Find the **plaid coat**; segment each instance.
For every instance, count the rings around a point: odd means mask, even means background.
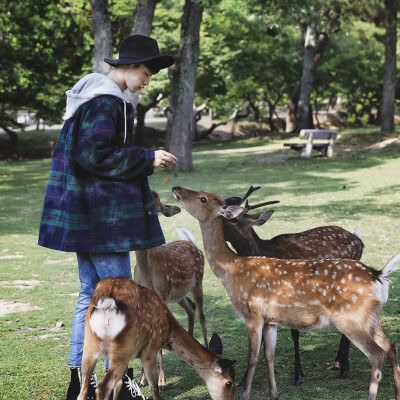
[[[80,106],[75,115],[66,121],[58,139],[54,152],[50,174],[45,196],[38,243],[42,246],[62,251],[81,252],[121,252],[155,247],[165,243],[147,178],[153,173],[154,150],[133,147],[133,107],[128,103],[127,129],[125,130],[124,104],[122,100],[110,95],[101,95]],[[124,143],[126,131],[129,132]]]

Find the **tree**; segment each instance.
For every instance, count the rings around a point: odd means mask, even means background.
[[[93,72],[98,72],[107,75],[110,71],[110,66],[104,62],[104,58],[111,58],[112,54],[112,36],[111,23],[108,5],[108,0],[91,0],[94,41],[94,53]]]
[[[65,105],[65,91],[82,73],[85,68],[90,62],[92,54],[90,46],[92,38],[90,24],[88,20],[89,10],[87,2],[83,0],[65,0],[62,5],[56,0],[38,0],[34,2],[19,2],[12,0],[5,0],[0,3],[0,125],[12,137],[16,151],[17,139],[13,129],[20,127],[16,120],[16,114],[18,110],[27,109],[38,118],[43,118],[47,121],[57,122],[61,119]]]
[[[167,128],[167,149],[179,158],[179,162],[178,166],[173,168],[186,171],[193,169],[192,152],[193,130],[193,116],[192,118],[199,51],[199,35],[203,9],[201,5],[194,0],[186,0],[183,12],[181,28],[181,39],[176,62],[169,72],[171,81],[171,92]]]
[[[398,0],[385,0],[385,24],[386,28],[385,45],[385,58],[383,92],[381,115],[382,120],[381,127],[382,131],[394,131],[394,110],[395,96],[396,74],[396,54],[397,32],[397,22]]]

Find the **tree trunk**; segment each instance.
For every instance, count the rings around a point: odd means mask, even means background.
[[[397,20],[398,0],[385,0],[385,23],[386,27],[385,48],[384,82],[383,87],[383,94],[381,115],[382,119],[381,128],[382,131],[394,131],[394,116],[395,92],[396,70],[396,51],[397,29]]]
[[[133,23],[130,35],[138,34],[148,36],[150,36],[155,10],[158,0],[137,0],[135,9],[133,17]],[[126,97],[132,104],[135,110],[139,101],[139,97],[140,91],[134,93],[126,92]]]
[[[170,110],[168,115],[167,134],[167,149],[179,159],[178,166],[168,168],[185,171],[193,169],[192,153],[193,131],[193,109],[199,50],[199,40],[200,30],[203,8],[194,0],[186,0],[183,12],[182,20],[180,45],[175,65],[169,71],[171,83]]]
[[[112,58],[112,38],[111,23],[108,5],[108,0],[91,0],[94,37],[94,54],[93,71],[107,75],[111,69],[109,65],[104,62],[104,58]]]
[[[298,124],[297,121],[299,96],[300,98],[301,82],[295,88],[292,94],[288,112],[286,120],[286,125],[285,132],[291,132],[295,131]],[[316,72],[318,65],[323,53],[327,43],[329,39],[329,34],[326,32],[321,32],[319,35],[317,46],[314,57],[314,62],[313,75]],[[309,128],[313,128],[313,120],[311,107],[310,105],[309,110],[308,120],[310,124]],[[337,23],[339,19],[340,13],[336,13],[333,23]]]
[[[307,27],[304,48],[303,70],[300,85],[300,91],[297,114],[296,130],[300,130],[305,128],[309,128],[310,118],[309,114],[310,110],[310,100],[314,75],[314,58],[316,51],[316,21],[312,18]]]

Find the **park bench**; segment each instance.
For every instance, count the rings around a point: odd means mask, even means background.
[[[293,150],[300,151],[300,156],[308,158],[311,157],[312,149],[320,151],[323,157],[331,157],[333,154],[334,143],[336,139],[338,134],[337,130],[304,129],[303,129],[300,132],[299,137],[303,142],[289,143],[284,143],[284,146],[289,146]]]

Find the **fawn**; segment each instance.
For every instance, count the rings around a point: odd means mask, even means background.
[[[203,291],[202,284],[204,269],[204,256],[193,242],[186,240],[181,240],[145,250],[136,250],[136,264],[134,272],[134,280],[140,285],[154,290],[167,303],[176,302],[185,310],[188,316],[188,332],[193,337],[195,310],[198,309],[205,347],[208,347],[206,322],[203,310]],[[167,217],[174,216],[182,210],[178,207],[163,204],[157,192],[152,191],[157,211]],[[162,349],[159,353],[159,386],[163,391],[166,387],[166,381],[162,358]],[[143,370],[139,382],[142,387],[145,382],[145,376]],[[193,296],[194,302],[187,296],[190,291]]]
[[[140,286],[132,280],[124,277],[105,279],[99,282],[92,297],[86,316],[82,368],[82,387],[78,400],[86,399],[89,382],[98,358],[103,355],[110,359],[109,368],[101,383],[96,390],[97,400],[108,400],[114,388],[114,399],[117,400],[121,384],[121,380],[130,359],[140,358],[151,388],[153,400],[161,400],[156,378],[156,366],[158,350],[163,347],[171,351],[194,368],[204,381],[213,400],[236,400],[234,381],[235,372],[233,367],[234,361],[221,358],[222,343],[215,333],[207,349],[199,344],[177,321],[168,308],[165,302],[152,290]]]

